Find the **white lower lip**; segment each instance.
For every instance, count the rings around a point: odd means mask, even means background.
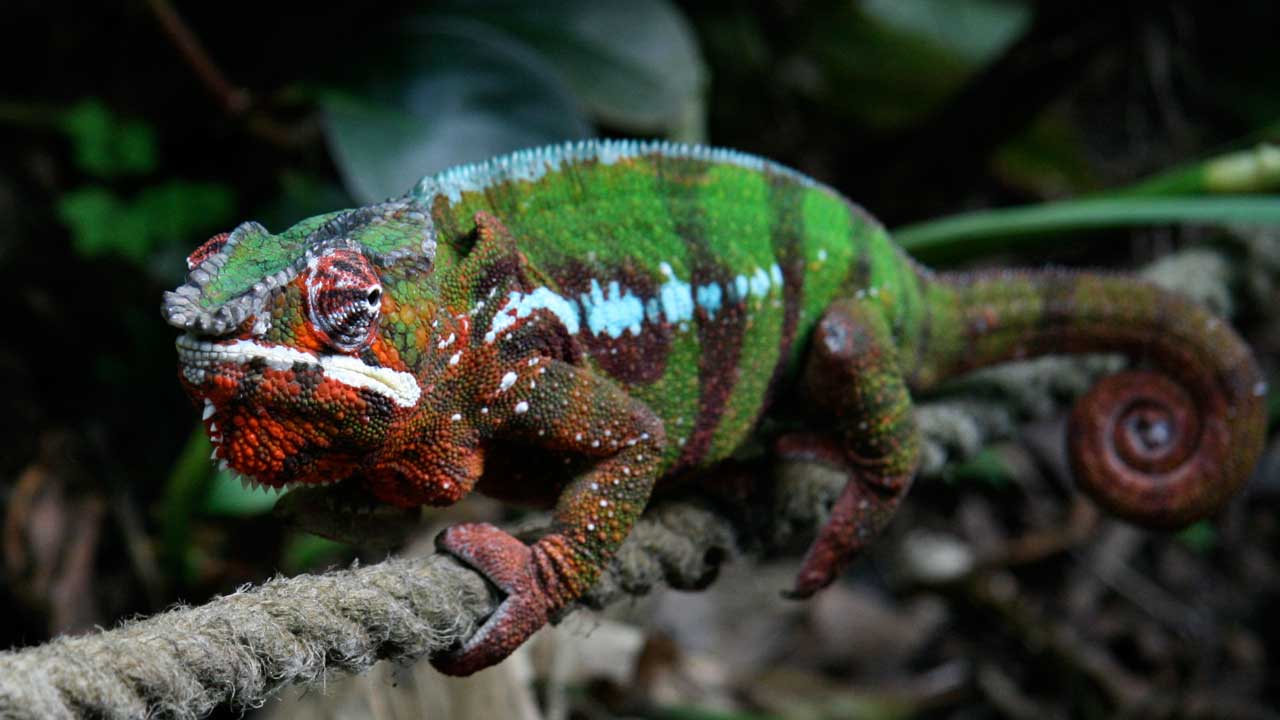
[[[421,396],[421,388],[411,373],[385,368],[371,366],[352,356],[340,355],[318,356],[308,352],[282,346],[264,345],[248,340],[238,340],[228,343],[213,343],[199,340],[190,335],[182,335],[175,343],[188,378],[195,381],[203,369],[220,362],[233,362],[243,364],[255,359],[263,359],[268,367],[279,370],[290,370],[296,362],[320,367],[326,377],[352,387],[368,389],[387,397],[401,407],[414,407]]]

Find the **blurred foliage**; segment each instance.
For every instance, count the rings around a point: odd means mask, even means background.
[[[134,174],[145,174],[154,170],[157,165],[154,130],[144,122],[116,117],[97,99],[87,99],[67,110],[60,125],[71,138],[74,148],[74,161],[80,169],[90,174],[105,178]]]
[[[822,70],[823,83],[812,86],[820,101],[835,101],[834,110],[848,114],[849,118],[876,129],[891,129],[924,119],[963,84],[978,69],[990,62],[1023,32],[1031,16],[1027,4],[997,0],[958,0],[954,2],[931,2],[927,0],[876,0],[862,3],[848,3],[844,11],[835,13],[834,22],[815,27],[814,55]],[[839,92],[836,88],[857,88],[856,92]]]
[[[146,542],[128,535],[123,511],[98,553],[118,582],[93,598],[100,622],[165,605],[179,594],[191,602],[283,568],[291,572],[350,557],[358,551],[282,530],[265,514],[276,496],[248,490],[207,462],[209,447],[175,378],[171,331],[157,316],[160,293],[182,281],[184,256],[209,235],[255,217],[276,230],[305,216],[400,194],[423,175],[529,145],[600,135],[657,136],[734,147],[780,160],[849,193],[935,261],[970,262],[981,256],[1077,264],[1134,264],[1168,242],[1136,228],[1186,223],[1277,222],[1280,179],[1280,67],[1271,58],[1280,6],[1270,2],[1043,2],[1031,0],[832,0],[741,4],[503,0],[323,5],[296,3],[112,3],[60,9],[21,0],[8,5],[0,36],[0,65],[6,74],[0,114],[0,301],[19,326],[0,347],[8,413],[0,414],[0,503],[49,437],[73,436],[85,450],[74,461],[94,481],[73,487],[80,495],[118,497],[141,518]],[[0,609],[28,619],[0,634],[0,643],[32,642],[55,630],[45,608],[18,591],[0,597]],[[1011,471],[993,452],[954,470],[956,480],[1004,490]],[[1194,526],[1179,537],[1197,553],[1212,555],[1224,542],[1211,526]],[[188,27],[200,51],[181,51],[159,16],[168,11]]]
[[[399,24],[395,31],[377,38],[342,85],[320,92],[326,134],[348,186],[360,202],[372,202],[401,193],[424,174],[527,147],[592,135],[587,112],[628,131],[660,134],[667,130],[685,139],[700,140],[701,64],[691,30],[673,7],[659,0],[623,4],[561,0],[549,3],[508,2],[452,3]]]
[[[115,252],[138,264],[144,263],[161,244],[175,242],[175,238],[196,237],[200,231],[234,222],[234,197],[230,188],[222,184],[172,181],[142,189],[133,199],[122,199],[105,187],[94,185],[75,189],[65,194],[58,202],[58,216],[70,228],[74,250],[87,259]]]

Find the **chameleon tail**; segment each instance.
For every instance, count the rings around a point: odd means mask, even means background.
[[[1078,401],[1070,417],[1068,443],[1074,472],[1085,490],[1103,507],[1128,520],[1151,527],[1179,527],[1216,511],[1249,476],[1264,443],[1266,385],[1250,350],[1232,328],[1199,305],[1175,293],[1127,277],[1051,270],[1039,271],[933,275],[923,280],[928,317],[916,339],[916,366],[910,374],[912,388],[921,389],[964,372],[1000,362],[1048,354],[1109,352],[1127,354],[1137,367],[1103,379]]]

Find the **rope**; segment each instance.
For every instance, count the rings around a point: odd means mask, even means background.
[[[196,607],[181,607],[97,634],[58,638],[38,647],[0,653],[0,718],[199,718],[223,703],[239,709],[258,706],[283,686],[317,681],[329,672],[360,673],[382,659],[405,663],[445,650],[471,633],[496,608],[498,599],[480,576],[448,556],[437,554],[415,559],[390,559],[376,564],[320,574],[276,579]],[[728,522],[696,504],[680,503],[659,507],[641,521],[590,599],[593,604],[604,605],[623,593],[641,593],[664,580],[675,586],[693,587],[715,573],[713,564],[733,551],[733,531]]]

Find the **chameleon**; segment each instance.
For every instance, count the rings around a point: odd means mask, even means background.
[[[581,596],[609,563],[659,483],[713,468],[760,435],[763,420],[780,429],[765,439],[779,458],[817,459],[839,469],[847,481],[804,558],[791,594],[806,598],[827,585],[888,524],[911,484],[922,450],[911,397],[982,366],[1046,354],[1108,352],[1129,355],[1132,367],[1102,379],[1076,403],[1069,420],[1068,445],[1077,481],[1101,506],[1124,519],[1161,529],[1181,526],[1216,511],[1247,478],[1264,443],[1266,385],[1249,348],[1228,324],[1182,296],[1121,275],[1055,269],[935,273],[914,262],[871,215],[830,187],[774,162],[742,152],[660,141],[592,140],[527,150],[423,178],[402,198],[303,220],[277,235],[250,221],[209,239],[189,256],[186,283],[164,296],[161,314],[176,329],[180,381],[202,414],[215,459],[255,485],[279,488],[357,481],[378,501],[401,507],[453,504],[473,489],[507,501],[552,506],[548,531],[528,544],[485,522],[452,526],[438,536],[437,546],[478,571],[506,595],[469,640],[431,661],[447,674],[466,675],[496,663]]]

